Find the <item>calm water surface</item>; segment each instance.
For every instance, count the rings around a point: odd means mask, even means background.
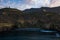
[[[60,37],[56,37],[55,33],[54,32],[52,33],[46,32],[48,33],[38,31],[41,29],[37,28],[38,29],[32,28],[34,29],[30,28],[29,29],[27,28],[23,29],[17,29],[22,31],[16,31],[5,32],[1,32],[0,35],[0,40],[60,40]],[[23,31],[24,30],[29,30],[27,31]]]
[[[4,32],[0,33],[0,40],[60,40],[60,38],[59,37],[55,37],[57,36],[53,33],[45,33],[34,31],[36,32],[32,31],[16,31],[12,32]]]

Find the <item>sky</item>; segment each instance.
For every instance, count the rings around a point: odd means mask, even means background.
[[[0,8],[11,7],[11,8],[15,8],[20,10],[31,9],[29,8],[34,8],[47,7],[55,7],[60,6],[60,0],[0,0]]]

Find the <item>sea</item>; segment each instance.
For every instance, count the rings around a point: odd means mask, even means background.
[[[22,29],[24,28],[20,29],[19,29],[11,31],[4,31],[0,33],[0,40],[60,40],[60,37],[57,37],[55,32],[42,32],[38,31],[41,29],[37,28],[38,29],[34,28],[30,28],[32,29],[28,28]]]

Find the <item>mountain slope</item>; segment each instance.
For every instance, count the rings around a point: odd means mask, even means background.
[[[59,30],[60,32],[60,7],[51,8],[45,7],[41,7],[43,8],[37,8],[27,9],[23,11],[25,14],[28,14],[33,16],[30,16],[34,18],[34,16],[36,21],[37,19],[37,24],[36,22],[37,27],[40,26],[40,28],[46,29]]]
[[[0,30],[2,30],[2,28],[9,28],[7,29],[10,30],[8,29],[11,28],[17,24],[17,20],[18,20],[20,16],[23,12],[17,9],[11,8],[2,8],[4,9],[0,9]],[[6,30],[8,30],[6,29],[4,29]]]
[[[43,7],[41,8],[35,8],[27,9],[23,11],[17,9],[11,8],[6,8],[0,9],[0,27],[5,28],[6,27],[10,28],[8,27],[13,28],[11,27],[15,28],[19,27],[20,28],[41,28],[51,30],[56,30],[60,31],[60,7],[53,8]]]

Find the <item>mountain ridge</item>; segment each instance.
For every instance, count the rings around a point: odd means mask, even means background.
[[[13,27],[15,28],[18,27],[18,28],[27,28],[28,27],[28,28],[31,28],[31,27],[34,28],[35,27],[35,28],[43,28],[43,29],[53,29],[53,30],[57,30],[60,31],[60,25],[59,24],[60,24],[60,15],[59,14],[60,14],[60,7],[56,7],[56,8],[42,7],[42,8],[31,8],[31,9],[27,9],[23,11],[17,9],[13,9],[13,8],[3,8],[3,9],[0,9],[0,24],[4,24],[4,26],[3,25],[0,25],[0,27],[3,26],[3,29],[4,27],[7,27],[7,24],[9,26],[8,28],[10,27],[13,28]],[[11,24],[9,25],[9,24]],[[12,24],[14,24],[12,25]],[[12,23],[12,24],[11,23]]]
[[[41,11],[46,10],[46,12],[49,12],[60,13],[60,6],[58,7],[52,7],[54,8],[47,7],[35,8],[27,9],[23,11],[33,11],[31,10],[39,11],[40,10]]]

